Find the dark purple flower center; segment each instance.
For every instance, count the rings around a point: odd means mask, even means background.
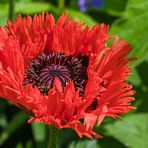
[[[61,82],[63,90],[67,82],[70,82],[68,81],[73,80],[75,87],[76,91],[79,87],[80,91],[80,92],[81,97],[84,93],[85,88],[87,80],[88,80],[87,71],[87,69],[89,61],[87,56],[81,56],[80,54],[77,56],[71,56],[73,55],[67,56],[61,53],[51,53],[47,55],[48,54],[43,53],[29,63],[29,68],[26,70],[25,75],[25,79],[23,83],[23,85],[30,84],[38,87],[42,94],[47,95],[49,90],[49,89],[54,87],[54,78],[57,77]]]

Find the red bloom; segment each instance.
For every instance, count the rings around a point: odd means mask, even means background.
[[[15,22],[8,21],[8,26],[0,28],[0,96],[12,102],[19,107],[31,114],[30,122],[41,122],[47,124],[53,124],[59,128],[73,128],[81,138],[84,135],[90,138],[99,137],[101,137],[92,130],[97,120],[98,125],[101,123],[105,116],[110,116],[114,118],[129,111],[135,108],[129,105],[134,100],[133,95],[135,92],[132,88],[126,81],[127,78],[130,74],[131,67],[127,66],[128,62],[134,60],[134,58],[126,58],[126,55],[131,51],[131,47],[124,41],[119,42],[118,36],[107,36],[109,28],[103,24],[94,26],[92,29],[82,23],[79,23],[75,20],[71,20],[65,13],[61,16],[57,23],[55,23],[53,16],[47,13],[45,18],[44,14],[37,16],[35,15],[33,19],[29,16],[22,18],[20,15]],[[114,41],[111,47],[107,46],[107,43],[110,38],[114,38]]]

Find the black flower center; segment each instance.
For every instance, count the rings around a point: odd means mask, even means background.
[[[84,93],[85,88],[87,80],[88,80],[87,72],[88,62],[89,64],[88,57],[86,56],[81,56],[80,54],[77,56],[67,56],[61,53],[51,53],[47,55],[47,54],[44,53],[42,54],[33,60],[29,62],[29,68],[26,70],[25,75],[25,79],[22,85],[31,84],[34,86],[32,87],[37,86],[43,95],[47,95],[50,88],[53,88],[54,84],[54,78],[57,77],[61,82],[63,90],[67,82],[70,82],[68,81],[73,80],[75,87],[76,91],[79,87],[80,91],[80,92],[81,97]]]

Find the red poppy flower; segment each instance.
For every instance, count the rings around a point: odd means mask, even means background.
[[[62,15],[56,23],[52,15],[47,13],[45,18],[43,14],[38,16],[34,15],[33,19],[29,16],[22,18],[20,15],[14,23],[8,20],[8,25],[0,28],[0,96],[10,101],[20,108],[31,114],[30,122],[41,122],[47,124],[52,124],[59,128],[71,128],[75,130],[81,138],[84,135],[90,138],[95,137],[101,137],[92,130],[96,121],[99,126],[106,115],[114,118],[129,111],[134,108],[129,104],[134,100],[133,95],[135,92],[132,88],[132,86],[125,81],[130,74],[131,67],[128,66],[128,62],[134,60],[134,58],[126,58],[127,54],[131,51],[131,47],[124,41],[119,42],[119,38],[115,36],[107,36],[109,27],[103,24],[97,25],[90,29],[89,27],[80,22],[77,22],[76,19],[72,20],[65,14]],[[107,43],[111,38],[115,38],[111,46],[108,46]]]

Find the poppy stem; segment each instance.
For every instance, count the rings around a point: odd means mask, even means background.
[[[59,128],[58,130],[55,126],[51,125],[49,127],[49,143],[48,148],[56,148],[58,144],[59,134]]]
[[[14,0],[9,0],[9,19],[12,20],[14,15]]]

